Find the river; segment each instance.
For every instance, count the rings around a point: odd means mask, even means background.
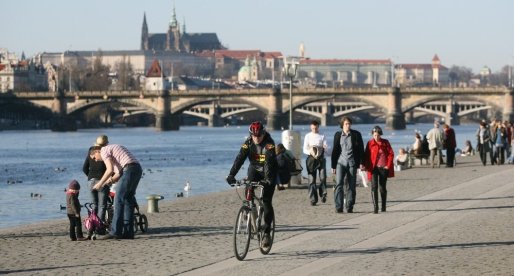
[[[60,210],[60,204],[65,205],[65,195],[64,190],[72,179],[77,179],[82,187],[79,198],[82,204],[90,200],[87,185],[87,179],[81,170],[89,147],[101,133],[108,135],[111,144],[123,144],[138,158],[145,172],[137,190],[137,199],[142,205],[147,203],[145,197],[150,194],[158,194],[164,196],[165,201],[176,200],[176,193],[185,192],[185,197],[225,190],[230,188],[224,180],[241,145],[247,135],[247,126],[216,128],[183,126],[179,131],[161,132],[151,128],[131,128],[91,129],[63,133],[44,130],[20,131],[0,131],[1,142],[0,174],[0,228],[11,227],[51,219],[66,218],[66,212]],[[429,124],[408,125],[406,130],[384,130],[384,138],[389,139],[396,153],[400,147],[408,147],[414,142],[414,131],[426,132],[433,126]],[[467,138],[475,143],[474,135],[478,125],[463,125],[454,127],[459,148]],[[329,145],[332,146],[333,134],[340,129],[336,126],[320,127],[321,132],[326,134]],[[365,141],[369,140],[372,125],[363,124],[352,127],[362,132]],[[300,131],[302,137],[310,130],[308,125],[295,125],[294,129]],[[270,131],[276,143],[281,142],[281,131]],[[192,188],[187,194],[183,189],[186,182],[190,182]],[[244,176],[246,164],[237,176]],[[82,217],[86,216],[86,210],[82,209]],[[35,193],[41,196],[32,197]]]

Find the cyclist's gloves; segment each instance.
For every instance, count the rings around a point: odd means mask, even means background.
[[[262,179],[261,184],[265,186],[270,186],[271,184],[272,183],[268,180],[263,180]]]
[[[230,185],[235,184],[236,182],[236,180],[234,176],[232,175],[228,175],[226,178],[227,183]]]

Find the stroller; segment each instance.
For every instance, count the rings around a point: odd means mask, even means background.
[[[134,210],[134,232],[135,234],[138,230],[138,229],[142,231],[142,233],[146,233],[148,230],[148,220],[145,214],[140,213],[138,204],[136,203]],[[111,186],[111,190],[109,194],[106,213],[106,226],[110,228],[112,221],[114,213],[114,201],[115,193],[113,188]]]
[[[87,203],[83,205],[87,209],[88,215],[84,220],[84,225],[88,233],[87,238],[91,240],[96,240],[96,236],[99,235],[105,234],[106,231],[105,226],[99,218],[96,213],[94,209],[94,203]]]

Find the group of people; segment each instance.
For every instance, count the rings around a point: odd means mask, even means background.
[[[504,164],[506,160],[510,163],[513,163],[514,159],[514,155],[512,151],[512,144],[514,140],[514,128],[511,123],[507,121],[503,122],[500,120],[494,120],[489,124],[484,119],[480,124],[479,128],[476,133],[477,143],[477,151],[484,166],[487,164],[487,155],[489,155],[491,165],[497,164],[498,165]]]
[[[378,194],[379,190],[381,197],[381,211],[386,212],[387,190],[387,179],[394,176],[394,152],[388,140],[382,138],[383,132],[379,126],[375,126],[371,131],[373,137],[365,144],[359,131],[352,129],[352,121],[350,117],[343,117],[340,123],[341,130],[335,133],[333,145],[331,154],[325,136],[319,132],[319,122],[313,120],[310,125],[310,132],[304,136],[303,153],[307,155],[306,164],[308,176],[308,195],[311,205],[315,206],[320,199],[323,203],[327,201],[326,170],[326,155],[331,155],[331,170],[336,177],[334,193],[335,213],[344,213],[344,209],[349,213],[353,213],[356,196],[356,186],[358,169],[367,171],[367,176],[371,183],[371,195],[373,202],[373,213],[379,213]],[[273,216],[272,200],[276,185],[280,183],[282,170],[280,155],[287,153],[281,144],[276,146],[281,148],[275,151],[275,143],[260,121],[255,121],[249,127],[250,136],[243,143],[226,179],[229,184],[234,184],[236,180],[236,175],[247,158],[250,162],[247,173],[248,181],[261,181],[264,185],[263,201],[264,205],[265,235],[263,239],[264,246],[270,242],[269,232]],[[319,185],[316,183],[319,178]]]
[[[137,204],[135,197],[136,190],[142,175],[142,169],[140,163],[128,149],[121,145],[115,144],[109,144],[108,137],[103,134],[96,139],[95,145],[89,148],[88,154],[83,166],[83,170],[88,178],[92,202],[94,207],[94,211],[99,217],[101,221],[105,222],[105,216],[107,205],[107,201],[111,186],[116,183],[114,201],[114,211],[109,233],[99,238],[104,240],[113,239],[134,239],[134,209]],[[80,185],[77,180],[72,180],[69,185],[66,193],[67,205],[67,212],[70,223],[70,230],[69,234],[72,241],[83,240],[88,240],[83,236],[80,212],[80,203],[78,198],[80,190]]]
[[[424,158],[428,158],[432,168],[439,167],[444,163],[445,163],[445,167],[454,167],[455,161],[455,157],[457,145],[455,131],[447,124],[443,124],[442,129],[441,129],[439,120],[434,122],[434,127],[428,131],[426,135],[422,138],[420,133],[415,133],[415,142],[414,142],[410,153],[415,157]],[[442,151],[446,149],[446,162],[444,161]]]

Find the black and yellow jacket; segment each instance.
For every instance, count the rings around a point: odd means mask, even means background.
[[[250,162],[248,169],[248,178],[252,181],[257,181],[264,180],[274,184],[278,167],[276,157],[275,148],[275,144],[269,133],[266,133],[263,140],[260,144],[255,144],[250,136],[242,145],[238,154],[230,171],[230,175],[235,176],[247,158]]]

